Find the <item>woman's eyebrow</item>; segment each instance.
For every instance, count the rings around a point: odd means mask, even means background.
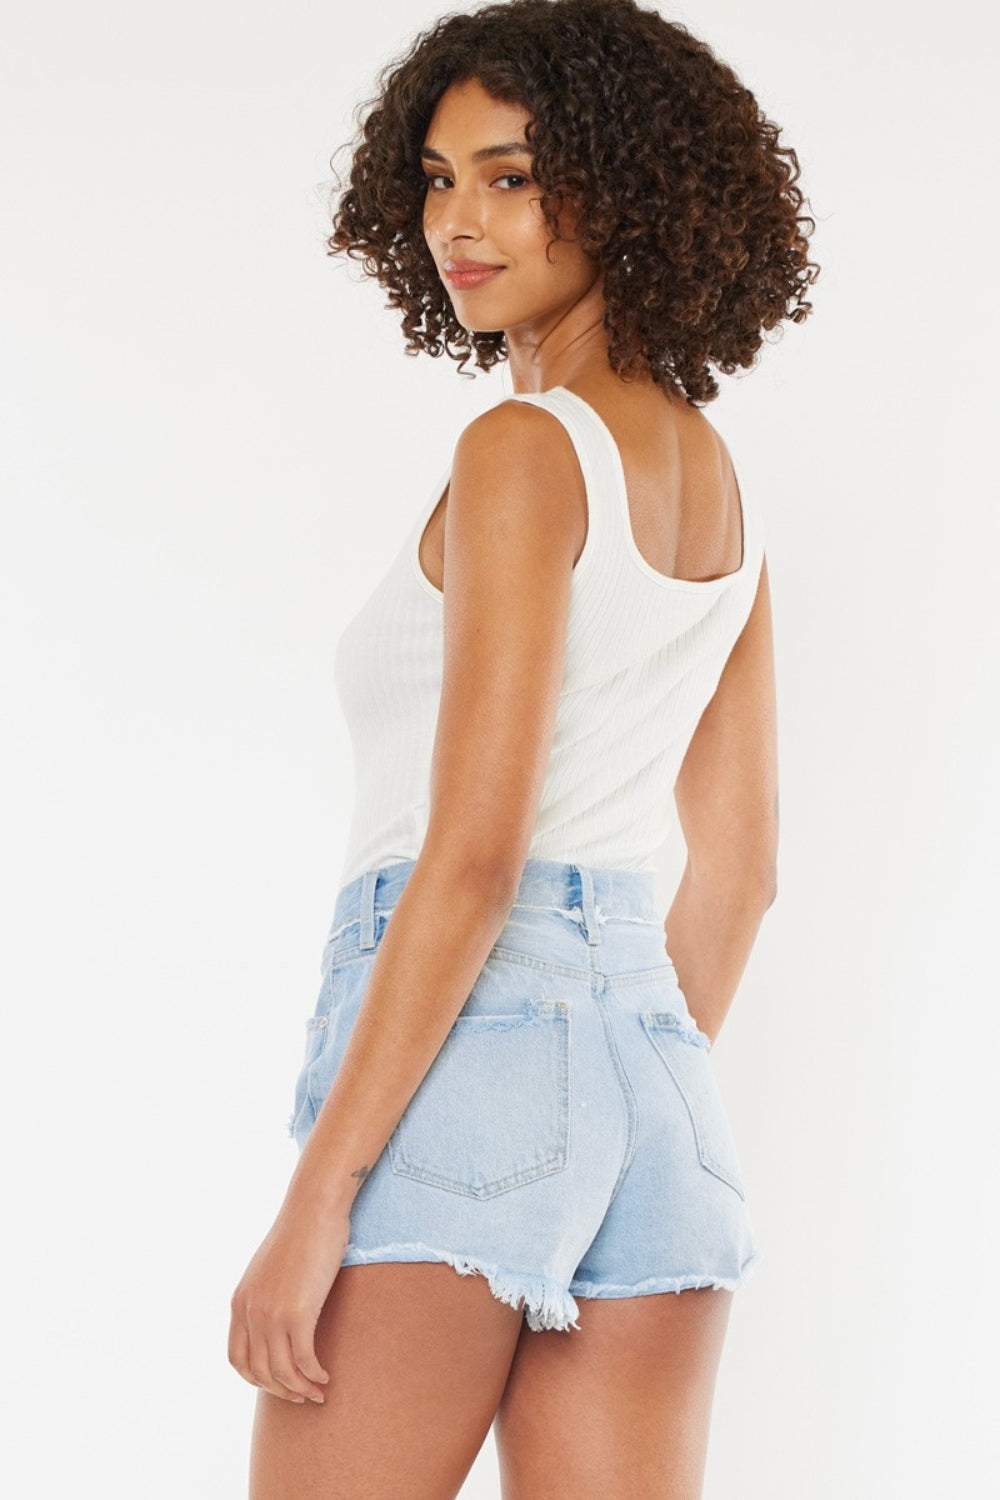
[[[525,141],[503,143],[483,148],[474,152],[471,157],[474,163],[517,154],[529,156],[533,153]],[[447,163],[448,159],[446,155],[428,146],[424,146],[421,153],[421,159],[438,163]]]

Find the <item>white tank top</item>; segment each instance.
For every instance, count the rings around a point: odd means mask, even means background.
[[[551,754],[528,857],[623,869],[656,871],[655,855],[674,822],[673,788],[684,754],[755,599],[763,553],[760,517],[741,491],[743,558],[738,571],[709,581],[675,579],[661,574],[643,559],[632,534],[621,455],[609,429],[590,404],[560,385],[547,391],[508,397],[542,406],[563,423],[573,443],[586,482],[588,535],[572,576],[564,674]],[[383,579],[344,629],[335,645],[334,678],[352,742],[356,779],[355,800],[340,885],[386,863],[418,857],[426,828],[432,751],[442,683],[444,595],[425,577],[418,559],[419,539],[451,476],[449,464]]]

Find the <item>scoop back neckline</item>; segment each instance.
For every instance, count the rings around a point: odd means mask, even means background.
[[[667,588],[703,591],[734,583],[744,575],[748,567],[750,554],[747,511],[743,499],[739,476],[732,465],[736,482],[741,524],[741,559],[738,568],[716,578],[699,580],[664,574],[650,564],[638,548],[632,527],[625,474],[620,448],[609,427],[591,403],[564,385],[558,385],[544,392],[534,394],[546,395],[555,391],[562,392],[589,413],[600,432],[614,464],[619,513],[623,526],[626,547],[632,559],[643,573],[654,582]]]

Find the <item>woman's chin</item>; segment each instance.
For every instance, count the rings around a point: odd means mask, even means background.
[[[456,315],[457,320],[465,330],[471,334],[499,333],[504,331],[502,325],[494,325],[490,323],[484,323],[480,320],[475,323],[464,320]]]

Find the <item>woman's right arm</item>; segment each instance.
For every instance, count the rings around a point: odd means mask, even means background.
[[[687,851],[686,867],[665,922],[666,945],[689,1009],[701,1030],[714,1042],[736,992],[764,915],[775,898],[777,886],[778,808],[776,697],[771,606],[765,555],[755,601],[688,747],[675,787],[675,801]]]

